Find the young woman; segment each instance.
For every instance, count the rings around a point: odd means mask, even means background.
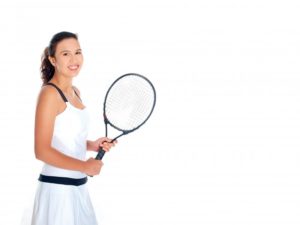
[[[32,221],[32,225],[96,225],[97,222],[93,207],[86,187],[87,175],[99,175],[103,162],[92,158],[85,160],[87,150],[97,151],[100,146],[107,152],[115,143],[109,143],[111,139],[105,138],[100,138],[94,141],[87,140],[88,126],[88,115],[85,107],[80,97],[80,93],[78,89],[72,85],[73,78],[77,76],[83,63],[83,57],[77,35],[69,32],[61,32],[54,35],[49,45],[45,50],[42,58],[41,71],[43,83],[37,102],[35,124],[35,157],[45,163],[39,178],[39,184],[35,199]]]

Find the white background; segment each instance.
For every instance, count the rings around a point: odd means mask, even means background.
[[[135,133],[119,140],[119,145],[103,158],[105,164],[100,176],[89,180],[89,189],[99,221],[106,225],[253,225],[291,225],[300,224],[300,88],[300,27],[300,1],[248,1],[154,0],[150,1],[132,0],[89,1],[69,0],[40,1],[36,0],[22,1],[0,2],[1,51],[0,58],[0,94],[1,98],[0,117],[0,166],[0,224],[19,224],[29,216],[42,163],[36,160],[33,153],[33,130],[35,103],[41,84],[39,70],[41,53],[55,33],[65,30],[78,33],[85,58],[85,65],[75,83],[80,89],[86,104],[90,111],[93,123],[90,134],[91,140],[105,134],[101,116],[103,96],[110,83],[119,76],[128,72],[136,72],[146,75],[156,86],[158,98],[154,114],[144,127]]]

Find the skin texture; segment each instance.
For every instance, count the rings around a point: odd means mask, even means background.
[[[48,85],[41,88],[37,102],[35,120],[35,137],[34,141],[36,158],[46,163],[60,168],[79,171],[89,175],[98,175],[100,172],[103,165],[102,161],[91,158],[85,161],[82,161],[68,156],[51,147],[51,143],[54,127],[55,117],[64,111],[66,107],[66,105],[57,91],[54,87]],[[83,57],[79,42],[73,38],[69,38],[61,41],[57,44],[54,57],[49,57],[50,62],[55,68],[55,72],[53,78],[49,81],[59,87],[63,92],[70,103],[77,108],[82,109],[85,107],[74,91],[74,88],[80,96],[80,91],[72,85],[72,79],[79,74],[83,61]],[[100,146],[104,148],[105,151],[109,151],[114,146],[116,142],[110,143],[110,139],[104,137],[93,141],[87,140],[87,150],[97,151]]]

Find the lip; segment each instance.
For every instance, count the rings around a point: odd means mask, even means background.
[[[68,68],[69,69],[73,71],[75,71],[79,69],[81,67],[78,65],[69,65]]]

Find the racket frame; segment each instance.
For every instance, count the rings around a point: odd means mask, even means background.
[[[105,127],[105,137],[107,137],[108,133],[108,124],[115,129],[121,132],[121,134],[113,138],[110,143],[114,142],[116,140],[122,136],[126,135],[138,129],[143,125],[146,123],[146,122],[150,117],[153,111],[156,104],[156,91],[154,87],[154,86],[149,79],[142,75],[135,73],[128,73],[126,74],[125,74],[116,79],[110,86],[106,93],[105,98],[103,104],[103,115]],[[109,93],[113,86],[121,79],[128,76],[137,76],[144,79],[149,83],[152,88],[154,96],[152,108],[149,114],[142,123],[132,129],[128,130],[124,130],[116,126],[112,123],[109,120],[106,115],[106,104]],[[94,158],[101,161],[105,154],[105,152],[102,147],[100,147],[96,157]]]

